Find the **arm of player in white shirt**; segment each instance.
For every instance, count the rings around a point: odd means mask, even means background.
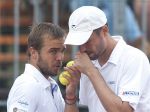
[[[133,108],[130,106],[128,102],[126,102],[122,101],[122,100],[119,96],[115,95],[115,94],[107,85],[105,81],[99,71],[95,67],[89,58],[86,54],[87,53],[79,53],[77,56],[76,54],[76,58],[75,62],[77,66],[80,71],[81,72],[87,75],[91,82],[92,83],[97,95],[103,106],[107,112],[133,112]]]
[[[88,76],[91,81],[96,92],[102,104],[106,110],[108,112],[133,112],[133,108],[130,106],[128,102],[126,102],[122,101],[122,100],[119,96],[115,95],[115,94],[107,85],[103,78],[99,72],[96,68],[92,68],[94,69],[90,69],[88,73],[89,73]]]

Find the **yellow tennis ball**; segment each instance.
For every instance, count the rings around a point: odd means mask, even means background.
[[[71,77],[68,71],[63,71],[59,76],[59,80],[61,84],[65,86],[69,84],[69,81],[63,76],[67,76]]]
[[[73,65],[74,63],[74,61],[72,60],[68,62],[66,66],[69,67]]]

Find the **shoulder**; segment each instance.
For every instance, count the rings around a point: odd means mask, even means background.
[[[31,98],[31,99],[35,97],[33,96],[37,97],[39,97],[37,96],[41,93],[38,91],[43,91],[40,89],[42,89],[41,85],[32,77],[31,78],[28,74],[28,76],[25,74],[23,74],[17,78],[14,83],[11,89],[10,93],[12,93],[16,96],[23,96]]]
[[[26,76],[22,75],[18,77],[15,81],[9,93],[9,95],[7,101],[7,108],[10,109],[15,108],[15,107],[23,110],[26,109],[24,110],[28,109],[26,110],[33,108],[31,109],[35,109],[36,105],[38,105],[38,103],[40,100],[41,94],[42,96],[41,90],[42,92],[41,88],[42,89],[36,81],[30,77],[27,78]]]
[[[130,45],[127,45],[127,47],[126,47],[124,52],[123,55],[125,55],[127,61],[130,61],[133,60],[133,61],[136,61],[139,62],[140,61],[150,62],[148,61],[148,58],[146,55],[143,51],[137,48],[130,46]],[[137,60],[138,60],[138,61]]]

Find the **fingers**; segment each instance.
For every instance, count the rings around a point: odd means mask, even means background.
[[[71,76],[71,77],[66,76],[65,78],[68,80],[69,80],[69,82],[73,84],[78,85],[80,78],[81,74],[79,70],[74,66],[70,66],[72,67],[64,67],[65,70],[68,71]]]

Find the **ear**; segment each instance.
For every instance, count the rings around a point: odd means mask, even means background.
[[[107,25],[105,25],[102,27],[105,34],[109,33],[109,29]]]
[[[38,51],[36,50],[32,47],[31,48],[30,46],[29,51],[31,55],[31,59],[36,60],[38,59]]]

